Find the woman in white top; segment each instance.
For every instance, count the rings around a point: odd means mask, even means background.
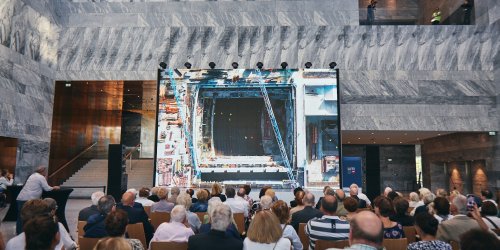
[[[286,238],[290,240],[293,246],[293,250],[299,250],[303,249],[303,246],[301,241],[295,230],[292,226],[287,223],[289,223],[290,215],[290,211],[287,204],[283,201],[281,200],[276,201],[271,208],[271,210],[277,217],[280,222],[281,226],[283,230],[283,238]]]
[[[3,169],[1,170],[0,179],[0,193],[5,191],[7,188],[7,186],[11,186],[13,183],[13,174],[10,174],[7,169]]]
[[[289,239],[282,237],[283,233],[283,230],[277,217],[271,211],[267,210],[261,210],[256,213],[248,229],[247,236],[244,241],[243,246],[243,250],[289,250],[291,247],[291,243]]]

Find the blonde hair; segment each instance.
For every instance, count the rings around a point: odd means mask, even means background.
[[[132,250],[132,246],[131,245],[125,238],[121,237],[107,237],[99,240],[95,246],[94,246],[93,250]]]
[[[266,189],[265,195],[267,195],[274,199],[275,197],[275,191],[272,189],[268,189],[267,191]]]
[[[196,192],[196,196],[198,200],[203,202],[207,201],[208,197],[208,193],[205,190],[201,189]]]
[[[248,229],[247,236],[251,241],[259,243],[266,243],[266,244],[278,242],[282,235],[282,230],[280,222],[275,214],[268,210],[264,210],[256,213]]]
[[[219,196],[222,192],[222,187],[219,183],[215,183],[212,185],[211,196]]]
[[[158,190],[157,195],[159,198],[160,199],[167,199],[168,197],[169,190],[166,188],[162,187]]]

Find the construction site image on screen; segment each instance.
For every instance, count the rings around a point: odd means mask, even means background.
[[[337,80],[336,70],[330,69],[170,69],[166,69],[161,72],[158,91],[157,126],[157,139],[155,161],[155,185],[187,187],[209,185],[214,182],[232,185],[249,184],[254,185],[303,186],[310,188],[321,188],[327,185],[338,188],[340,174],[339,159],[340,155]]]

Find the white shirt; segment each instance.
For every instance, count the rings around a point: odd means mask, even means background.
[[[43,191],[50,191],[54,189],[52,187],[48,185],[46,178],[42,175],[38,173],[35,173],[30,176],[26,182],[26,183],[20,192],[17,198],[18,201],[26,201],[34,199],[39,199],[41,196]]]
[[[155,203],[155,202],[144,197],[140,197],[136,199],[135,202],[137,202],[143,205],[144,206],[150,206]]]
[[[269,243],[271,244],[252,242],[248,237],[244,239],[243,246],[243,250],[290,250],[291,246],[291,241],[285,238],[280,238],[278,242],[276,243]]]
[[[178,222],[173,221],[168,223],[165,222],[160,224],[160,225],[155,232],[153,237],[150,241],[158,241],[179,242],[187,242],[190,236],[195,235],[192,229],[187,227],[183,224]]]
[[[360,199],[364,200],[366,202],[367,206],[370,205],[371,205],[371,203],[368,197],[364,194],[360,192],[359,191],[357,197]]]
[[[12,179],[8,180],[7,178],[2,176],[1,178],[0,176],[0,188],[5,189],[3,190],[7,189],[7,186],[11,186],[13,183],[14,179]]]
[[[67,250],[76,249],[76,244],[71,238],[69,234],[66,230],[64,226],[59,222],[58,225],[60,236],[60,240],[58,244],[56,245],[55,250],[59,250],[63,248]],[[5,249],[8,250],[16,250],[25,249],[26,243],[25,233],[23,232],[8,241]]]
[[[434,218],[435,218],[437,219],[439,224],[443,221],[444,218],[436,214],[434,214]],[[454,216],[450,214],[446,217],[446,220],[452,219]]]
[[[244,200],[243,199],[227,198],[224,204],[228,205],[233,213],[244,213],[244,217],[248,217],[248,203]]]
[[[425,205],[423,201],[422,200],[418,202],[417,202],[414,208],[410,213],[410,216],[414,216],[415,214],[416,209],[421,206]]]
[[[293,247],[294,250],[299,250],[303,249],[303,245],[300,239],[295,230],[291,225],[287,225],[281,224],[281,227],[284,228],[282,237],[285,238],[289,239],[292,243]]]
[[[499,228],[500,228],[500,218],[499,218],[495,216],[487,216],[485,217],[489,218],[487,219],[483,217],[482,220],[483,218],[483,220],[490,229],[497,229],[488,219],[489,219]]]

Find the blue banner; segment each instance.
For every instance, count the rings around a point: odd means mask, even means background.
[[[349,188],[349,187],[352,183],[356,183],[359,187],[362,187],[362,161],[361,157],[343,157],[342,166],[342,186],[345,188]]]

